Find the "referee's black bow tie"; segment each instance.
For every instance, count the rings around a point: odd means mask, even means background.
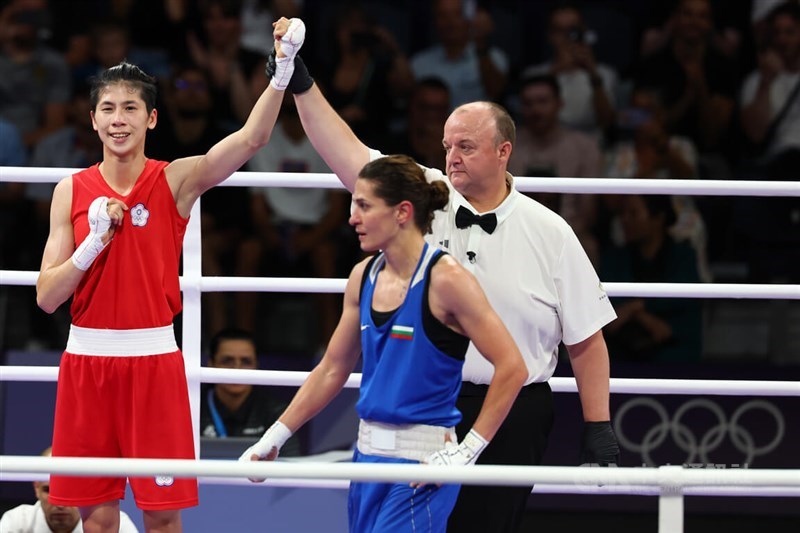
[[[478,225],[489,234],[492,234],[497,225],[497,218],[495,213],[490,213],[483,215],[476,215],[464,206],[459,206],[456,215],[455,221],[458,228],[466,228],[474,224]]]

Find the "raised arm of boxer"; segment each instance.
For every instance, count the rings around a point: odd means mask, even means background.
[[[293,78],[287,89],[294,93],[297,109],[306,133],[314,147],[348,190],[352,192],[359,172],[369,161],[369,148],[358,139],[350,127],[336,112],[313,81],[299,55],[295,59],[295,69]],[[275,37],[280,38],[282,30],[276,28]]]

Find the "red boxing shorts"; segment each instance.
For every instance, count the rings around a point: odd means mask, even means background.
[[[61,359],[57,391],[52,456],[194,459],[193,433],[183,357],[175,342],[172,327],[131,330],[99,330],[72,326],[66,350]],[[54,475],[50,479],[50,503],[57,505],[83,507],[124,498],[126,477],[73,477]],[[137,506],[144,510],[174,510],[198,505],[197,480],[158,476],[129,479]]]

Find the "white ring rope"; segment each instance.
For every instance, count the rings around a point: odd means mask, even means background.
[[[215,478],[198,476],[198,483],[232,486],[270,487],[293,488],[349,489],[349,480],[332,479],[302,479],[282,478],[268,479],[260,484],[254,484],[248,480],[239,478]],[[660,487],[608,485],[586,487],[573,484],[536,484],[531,493],[538,494],[577,494],[624,495],[628,494],[658,496],[661,492]],[[800,497],[800,487],[754,486],[750,487],[730,486],[699,486],[697,487],[685,487],[682,492],[687,496],[747,496],[770,497]],[[0,482],[48,481],[50,474],[25,472],[17,473],[7,473],[0,470]]]
[[[537,177],[515,177],[515,183],[519,191],[580,193],[631,194],[662,194],[769,197],[781,196],[800,197],[800,182],[739,180],[704,180],[648,179]],[[256,186],[342,189],[342,183],[332,173],[288,173],[238,171],[224,182],[221,186]],[[0,167],[0,182],[53,183],[82,169],[67,168]]]
[[[800,396],[800,382],[792,381],[653,379],[631,378],[610,378],[610,392],[617,394],[710,395],[758,396]],[[199,369],[200,381],[204,383],[221,383],[300,387],[310,373],[303,371],[225,369],[203,367]],[[51,382],[57,380],[58,367],[16,366],[0,366],[0,382],[7,381]],[[547,381],[554,392],[577,392],[577,386],[574,378],[562,377],[554,377]],[[359,388],[362,374],[353,373],[344,384],[345,388]]]
[[[55,457],[25,456],[0,456],[1,473],[49,473],[80,476],[115,476],[122,475],[134,477],[157,476],[226,478],[235,477],[347,480],[371,482],[401,482],[460,483],[478,485],[526,486],[531,484],[554,485],[570,485],[583,488],[582,492],[594,493],[599,485],[637,491],[641,488],[681,489],[685,487],[770,487],[774,490],[800,488],[800,477],[797,470],[779,469],[696,469],[677,466],[664,466],[656,468],[632,468],[628,467],[606,468],[551,466],[486,465],[460,466],[437,466],[418,464],[383,464],[303,462],[284,461],[243,463],[231,460],[188,460]]]
[[[692,298],[784,299],[794,300],[800,299],[800,285],[782,284],[717,284],[695,283],[648,283],[609,282],[602,284],[610,297]],[[254,277],[227,277],[205,276],[200,279],[200,291],[205,292],[268,292],[299,293],[343,293],[346,283],[344,279]],[[36,284],[38,272],[8,270],[0,270],[0,285],[32,286]],[[185,285],[185,279],[181,276],[181,285]]]

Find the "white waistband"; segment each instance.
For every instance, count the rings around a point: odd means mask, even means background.
[[[458,443],[454,428],[416,424],[402,425],[394,425],[361,419],[359,424],[358,449],[363,454],[423,461],[431,454],[444,448],[446,441],[446,435],[450,435],[451,442]]]
[[[101,356],[143,356],[171,353],[178,350],[172,325],[154,328],[121,330],[85,328],[71,325],[66,348],[67,352],[80,355]]]

